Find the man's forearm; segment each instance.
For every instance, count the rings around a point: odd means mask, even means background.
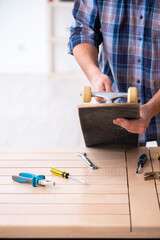
[[[91,83],[92,81],[92,80],[96,75],[101,74],[101,72],[98,66],[98,51],[95,46],[92,45],[87,43],[83,43],[74,47],[73,52],[73,54],[77,61],[80,66]]]
[[[96,47],[90,44],[86,43],[82,43],[74,47],[73,52],[73,54],[79,64],[90,82],[92,86],[92,90],[95,92],[103,92],[105,91],[110,92],[112,91],[111,87],[112,83],[110,79],[107,75],[103,74],[98,65],[98,51]],[[96,98],[97,101],[100,102],[103,100],[100,98]]]

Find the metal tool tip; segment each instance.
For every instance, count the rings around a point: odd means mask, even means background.
[[[86,182],[82,180],[80,181],[82,184],[86,184]]]
[[[96,166],[94,166],[94,169],[98,169],[98,167]]]

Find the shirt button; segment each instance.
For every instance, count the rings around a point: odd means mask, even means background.
[[[139,78],[137,81],[138,85],[140,82]]]
[[[142,102],[140,101],[142,100],[138,99],[138,103]]]
[[[141,63],[141,59],[138,59],[138,62]]]
[[[139,37],[139,41],[143,40],[142,39],[142,37]]]
[[[143,18],[142,14],[140,17],[141,21]]]

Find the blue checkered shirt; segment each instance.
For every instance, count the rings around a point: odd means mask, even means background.
[[[72,54],[72,51],[75,46],[82,43],[89,43],[95,46],[100,51],[99,58],[99,66],[102,72],[110,77],[112,81],[112,88],[114,91],[127,92],[128,88],[132,86],[136,87],[138,91],[138,103],[143,104],[147,103],[157,92],[160,88],[160,0],[80,0],[75,0],[73,10],[74,21],[70,29],[69,49],[69,53]],[[153,117],[145,133],[140,135],[139,141],[142,142],[156,140],[160,141],[160,114],[154,117]]]

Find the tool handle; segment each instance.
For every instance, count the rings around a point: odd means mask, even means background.
[[[20,173],[19,176],[26,177],[27,178],[31,178],[36,177],[36,175],[29,173]]]
[[[69,173],[64,172],[54,168],[50,168],[52,169],[50,170],[52,174],[59,176],[63,178],[67,178],[66,179],[69,177]]]
[[[87,156],[82,157],[84,158],[87,163],[88,163],[91,167],[92,163],[88,158]]]
[[[138,167],[140,164],[143,168],[143,166],[147,161],[147,155],[146,154],[142,154],[139,158]]]
[[[136,173],[140,173],[139,172],[141,168],[142,166],[143,168],[143,166],[147,161],[147,155],[146,154],[142,154],[139,158],[138,163],[138,169],[137,167]]]
[[[30,178],[19,176],[13,175],[12,178],[13,180],[21,183],[28,183],[32,184],[32,178]]]
[[[38,180],[46,179],[45,178],[45,176],[43,175],[37,175],[29,173],[20,173],[19,175],[23,177],[31,178],[35,178],[34,177]]]

